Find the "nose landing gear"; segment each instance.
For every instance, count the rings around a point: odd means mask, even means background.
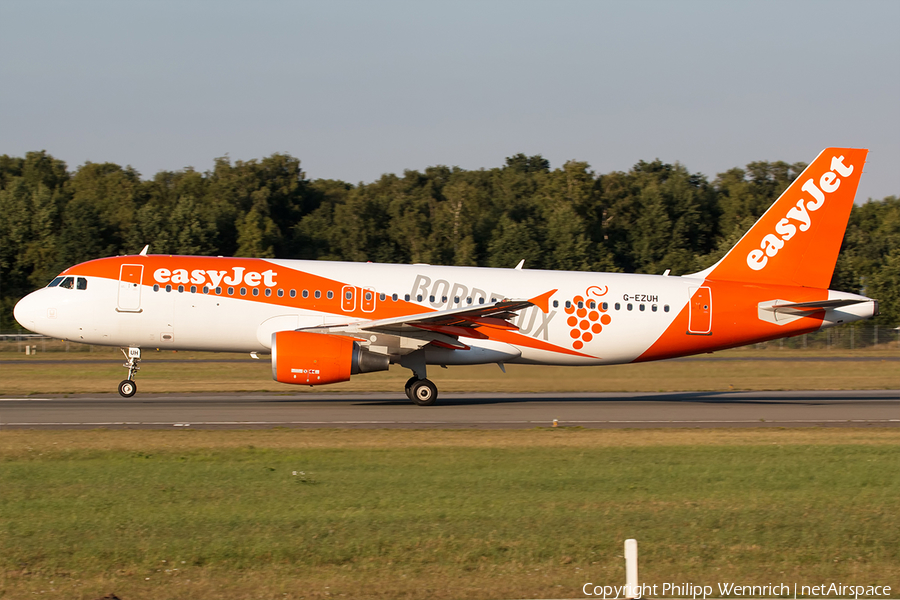
[[[118,391],[121,396],[128,398],[134,396],[137,390],[137,386],[134,380],[135,373],[140,369],[139,364],[141,357],[141,350],[137,347],[129,347],[127,351],[123,348],[121,349],[127,360],[123,366],[128,369],[128,374],[127,378],[119,383]]]

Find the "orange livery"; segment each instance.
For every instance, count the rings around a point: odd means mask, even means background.
[[[129,376],[118,385],[121,395],[132,396],[142,348],[187,349],[271,354],[273,379],[286,384],[319,385],[345,381],[355,374],[386,370],[394,363],[412,371],[404,390],[414,403],[428,406],[437,400],[438,389],[427,377],[427,366],[496,363],[579,365],[619,364],[678,357],[810,332],[877,315],[876,300],[828,288],[867,153],[862,149],[832,148],[824,150],[720,261],[702,272],[681,276],[549,271],[511,269],[160,255],[141,254],[97,259],[72,267],[16,304],[15,318],[29,330],[63,339],[122,347]]]

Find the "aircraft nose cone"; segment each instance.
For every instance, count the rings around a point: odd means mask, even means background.
[[[37,320],[38,308],[33,292],[21,299],[14,307],[14,317],[19,324],[25,328],[33,331]]]

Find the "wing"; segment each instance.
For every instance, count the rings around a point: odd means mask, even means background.
[[[486,339],[490,337],[481,329],[518,330],[517,326],[509,321],[521,310],[535,305],[545,312],[549,311],[549,298],[558,290],[554,289],[529,300],[506,300],[386,319],[357,322],[304,329],[310,332],[353,336],[373,346],[385,346],[389,354],[405,354],[429,344],[454,349],[469,349],[459,338]]]

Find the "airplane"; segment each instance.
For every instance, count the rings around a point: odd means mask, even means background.
[[[273,378],[281,383],[314,386],[346,381],[353,375],[386,370],[395,363],[413,372],[404,389],[411,402],[425,407],[438,401],[438,388],[427,377],[427,367],[484,364],[600,365],[643,362],[704,353],[812,332],[878,315],[878,300],[828,289],[868,150],[827,147],[816,158],[723,258],[703,271],[682,276],[536,270],[466,267],[194,256],[150,255],[146,246],[140,254],[97,259],[69,267],[47,285],[18,301],[13,314],[24,328],[54,338],[122,348],[128,373],[117,389],[124,398],[134,396],[142,348],[270,354]]]

